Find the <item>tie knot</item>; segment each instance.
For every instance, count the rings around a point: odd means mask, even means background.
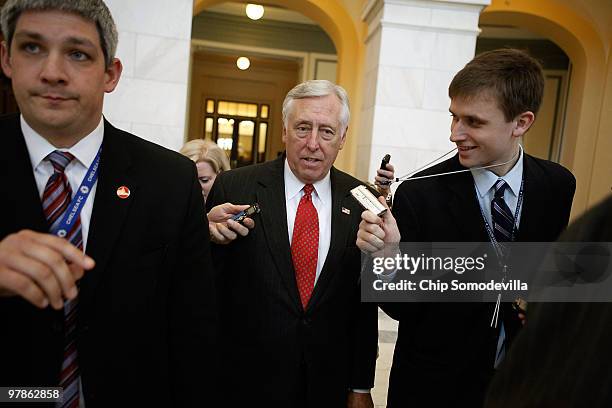
[[[303,188],[304,194],[305,196],[310,197],[312,193],[314,190],[314,186],[311,184],[306,184]]]
[[[52,164],[56,173],[63,173],[65,169],[68,165],[75,157],[71,154],[72,153],[55,150],[46,157]]]
[[[505,190],[508,186],[508,185],[502,178],[498,179],[494,186],[495,190],[495,198],[503,198],[503,197]]]

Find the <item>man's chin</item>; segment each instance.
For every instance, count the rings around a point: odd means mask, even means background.
[[[306,184],[313,184],[322,179],[323,179],[324,175],[325,174],[321,174],[321,171],[313,171],[309,169],[308,170],[302,169],[301,173],[300,173],[298,178],[303,182]]]

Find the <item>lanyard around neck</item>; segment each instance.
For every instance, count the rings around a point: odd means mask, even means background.
[[[95,157],[95,158],[84,177],[76,193],[70,203],[68,209],[63,216],[61,220],[54,230],[49,232],[62,238],[66,236],[78,218],[87,199],[97,179],[102,146],[101,145]]]

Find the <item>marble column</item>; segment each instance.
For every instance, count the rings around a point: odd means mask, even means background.
[[[450,150],[454,145],[450,143],[450,124],[448,86],[453,77],[474,55],[480,12],[491,0],[370,0],[363,10],[362,19],[367,23],[366,58],[364,73],[363,100],[357,152],[357,178],[372,180],[384,154],[390,153],[398,176],[402,176]]]
[[[115,126],[171,149],[177,150],[183,145],[185,130],[192,16],[193,0],[105,0],[117,24],[119,35],[119,42],[117,55],[122,61],[124,69],[122,77],[116,90],[106,96],[104,114]]]

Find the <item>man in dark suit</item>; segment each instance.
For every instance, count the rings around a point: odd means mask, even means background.
[[[377,344],[377,319],[376,304],[360,304],[359,265],[360,253],[354,245],[361,212],[348,191],[361,182],[331,166],[344,144],[349,117],[348,99],[344,90],[328,81],[306,81],[289,92],[283,105],[283,138],[287,154],[273,161],[222,173],[216,180],[207,201],[209,208],[225,202],[259,204],[261,212],[255,219],[255,226],[246,237],[239,237],[228,245],[213,245],[212,249],[217,268],[218,297],[224,338],[220,357],[225,362],[221,383],[225,385],[229,406],[247,406],[263,404],[269,407],[327,407],[372,406],[369,390],[373,385]]]
[[[0,314],[4,329],[0,338],[0,386],[59,386],[64,389],[62,407],[157,406],[202,406],[201,385],[214,386],[215,316],[212,270],[203,202],[193,163],[186,158],[113,127],[101,117],[104,93],[113,91],[121,75],[121,63],[114,56],[118,36],[110,13],[102,1],[7,1],[0,16],[5,39],[0,52],[2,68],[11,81],[21,114],[0,118],[0,132],[4,155],[0,163],[4,192],[0,206]]]
[[[404,182],[396,191],[393,214],[386,214],[382,219],[369,212],[363,212],[357,244],[363,251],[372,252],[381,250],[387,242],[460,242],[551,241],[556,239],[568,222],[576,182],[571,173],[560,165],[530,156],[522,151],[519,141],[532,124],[541,102],[544,83],[543,73],[539,64],[523,52],[507,49],[483,53],[470,62],[454,78],[449,88],[452,120],[450,140],[457,144],[458,155],[415,175],[415,177],[471,169],[461,173]],[[521,324],[518,315],[506,304],[502,304],[499,320],[502,324],[490,327],[495,305],[487,303],[398,303],[385,305],[383,309],[400,323],[389,384],[388,407],[420,406],[481,406],[488,382]]]

